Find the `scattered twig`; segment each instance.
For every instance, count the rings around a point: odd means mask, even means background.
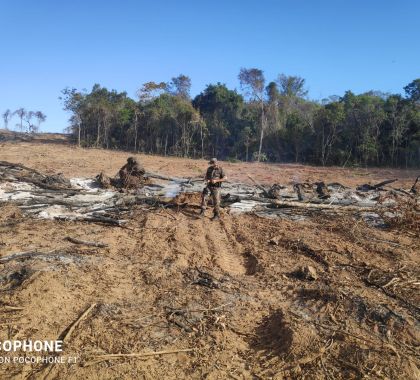
[[[322,358],[326,351],[330,349],[333,343],[331,340],[330,344],[322,347],[317,352],[304,357],[291,363],[287,362],[282,366],[279,372],[278,371],[275,377],[276,377],[287,369],[291,369],[300,366],[311,363],[319,358]]]
[[[171,309],[171,312],[176,313],[184,313],[203,312],[216,311],[221,309],[227,306],[232,304],[232,302],[229,302],[213,308],[194,309]]]
[[[64,342],[70,338],[72,334],[75,329],[81,322],[81,321],[85,319],[90,312],[95,308],[96,304],[97,303],[92,303],[86,310],[65,330],[63,332],[60,336],[61,340]]]
[[[109,246],[110,245],[101,242],[97,242],[82,240],[67,236],[68,237],[64,238],[72,243],[82,245],[97,247],[101,248],[105,248]]]
[[[115,360],[127,358],[137,358],[163,355],[180,353],[181,352],[191,352],[195,350],[191,348],[186,349],[168,350],[158,351],[146,353],[139,353],[117,354],[112,354],[98,355],[91,358],[93,359],[83,364],[84,367],[99,363],[99,362],[111,360]]]
[[[400,247],[402,247],[402,245],[398,243],[388,240],[377,239],[372,237],[369,237],[369,239],[377,242],[387,243],[388,244]]]
[[[168,316],[167,318],[168,322],[174,323],[177,326],[184,330],[188,333],[190,333],[193,331],[191,327],[188,326],[182,322],[174,318],[174,314],[176,315],[176,313],[173,313],[169,315]]]
[[[21,311],[25,309],[21,307],[17,307],[8,305],[1,305],[0,308],[8,311]]]
[[[334,332],[335,333],[339,333],[350,336],[363,341],[376,345],[377,343],[367,338],[358,336],[358,335],[353,334],[340,329],[333,328],[333,327],[312,321],[315,325],[328,329]]]
[[[312,321],[315,325],[328,329],[334,332],[335,333],[343,334],[369,343],[375,346],[377,345],[377,343],[365,337],[361,337],[343,330],[334,328],[323,324]],[[400,355],[395,347],[388,343],[386,343],[381,340],[381,343],[382,347],[387,348],[391,351],[400,359]]]

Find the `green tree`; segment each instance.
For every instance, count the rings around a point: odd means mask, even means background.
[[[181,74],[176,77],[173,77],[168,87],[170,93],[176,96],[182,97],[184,99],[190,99],[191,80],[188,76]]]
[[[419,102],[420,100],[420,78],[413,80],[411,83],[404,87],[404,89],[408,98],[412,101],[415,102]]]
[[[169,151],[173,154],[188,157],[194,149],[195,138],[199,133],[201,120],[199,112],[193,107],[191,103],[182,97],[172,95],[165,93],[156,98],[145,106],[144,111],[144,116],[146,129],[145,134],[148,139],[147,145],[150,152],[162,153],[162,149],[165,156]]]
[[[274,82],[270,82],[266,88],[267,102],[266,112],[267,126],[268,133],[272,133],[282,127],[280,119],[280,93],[277,84]]]
[[[224,157],[231,156],[241,128],[241,114],[244,105],[242,96],[234,91],[230,90],[223,84],[218,83],[208,85],[205,90],[195,97],[192,103],[195,108],[199,111],[204,120],[209,137],[211,149],[207,154]]]
[[[247,69],[242,67],[238,76],[242,90],[245,92],[246,96],[250,97],[252,101],[259,103],[260,107],[260,136],[257,160],[259,162],[261,158],[262,147],[263,143],[265,125],[264,104],[264,100],[265,78],[262,70],[255,68]]]
[[[316,139],[316,155],[318,159],[323,166],[327,165],[333,155],[336,142],[343,127],[344,119],[345,121],[344,106],[342,102],[332,102],[318,109],[315,116],[314,124],[314,128]]]
[[[62,90],[62,96],[59,97],[63,104],[63,109],[66,111],[71,112],[71,116],[70,120],[69,120],[71,124],[70,128],[73,132],[73,130],[77,130],[77,139],[78,145],[80,148],[82,139],[81,135],[82,129],[82,122],[83,108],[86,95],[74,88],[68,88],[68,87]]]
[[[157,83],[152,81],[153,82],[147,82],[143,84],[141,88],[137,91],[137,95],[141,103],[146,103],[161,95],[163,93],[168,90],[168,84],[164,82]]]
[[[305,79],[298,76],[288,76],[284,74],[280,74],[277,79],[277,83],[279,86],[281,94],[288,97],[295,97],[302,98],[306,96],[308,92],[305,88]]]

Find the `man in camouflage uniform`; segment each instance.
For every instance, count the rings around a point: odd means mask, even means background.
[[[202,192],[201,211],[200,215],[203,216],[206,208],[208,196],[211,195],[213,203],[214,211],[214,215],[212,220],[216,220],[220,218],[220,202],[221,194],[220,194],[222,182],[226,181],[227,178],[222,168],[219,166],[216,158],[212,158],[209,163],[210,165],[207,170],[205,178],[207,185]]]

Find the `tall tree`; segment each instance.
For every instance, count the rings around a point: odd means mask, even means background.
[[[24,119],[27,124],[27,133],[31,133],[36,132],[31,121],[35,114],[33,111],[29,111],[25,113],[24,118]]]
[[[249,160],[249,148],[251,144],[252,140],[252,131],[250,127],[248,126],[244,128],[243,128],[240,135],[240,139],[241,143],[245,146],[245,161],[248,162]]]
[[[280,74],[278,77],[277,82],[279,86],[281,94],[290,97],[298,97],[302,98],[306,96],[308,92],[305,88],[305,79],[298,76],[288,76],[284,74]]]
[[[17,125],[21,132],[23,132],[24,128],[23,125],[23,121],[25,117],[26,113],[26,110],[23,108],[19,108],[18,110],[14,111],[14,115],[15,114],[19,117],[20,121],[19,125],[18,123]]]
[[[420,100],[420,78],[413,80],[411,83],[404,87],[405,93],[406,91],[407,96],[411,101],[415,102],[419,102]]]
[[[137,91],[137,95],[141,103],[146,103],[161,95],[163,93],[168,90],[168,84],[164,82],[157,83],[152,81],[151,82],[147,82],[143,84],[141,88]]]
[[[281,127],[280,122],[280,118],[279,111],[280,113],[279,105],[280,95],[277,84],[274,82],[270,82],[266,88],[267,100],[267,108],[266,112],[267,118],[267,127],[270,132],[274,132]]]
[[[190,99],[191,80],[188,76],[181,74],[176,77],[173,77],[168,87],[169,87],[169,91],[174,95],[179,96],[185,99]]]
[[[279,104],[282,112],[283,120],[284,124],[289,114],[295,112],[303,103],[304,105],[303,98],[307,95],[307,91],[305,87],[305,79],[298,76],[288,76],[284,74],[280,74],[277,78],[276,83],[277,83],[280,95],[279,96]]]
[[[83,108],[83,103],[85,99],[85,95],[81,92],[74,88],[68,88],[68,87],[62,90],[62,94],[59,98],[63,103],[63,109],[72,113],[71,121],[72,123],[72,127],[75,127],[77,130],[77,138],[79,148],[81,145],[82,118]]]
[[[339,102],[333,102],[322,107],[317,111],[315,116],[314,127],[316,138],[316,155],[318,159],[323,166],[327,165],[334,151],[334,148],[344,123],[344,110],[343,103]]]
[[[8,129],[8,125],[10,120],[13,116],[13,114],[10,109],[8,109],[2,114],[3,122],[4,120],[4,125],[6,130]]]
[[[264,98],[265,78],[262,70],[255,68],[247,69],[242,67],[238,76],[240,83],[241,87],[245,92],[246,95],[251,97],[251,99],[259,103],[260,107],[261,116],[260,117],[260,138],[257,159],[258,163],[261,159],[261,154],[263,142],[265,125],[264,104]]]
[[[40,127],[41,123],[45,122],[47,117],[46,116],[45,114],[40,111],[36,111],[34,114],[34,115],[37,120],[36,132],[38,132]]]
[[[243,97],[235,91],[229,90],[224,84],[218,83],[208,85],[205,90],[195,97],[192,103],[195,108],[199,110],[205,122],[206,128],[206,133],[208,130],[211,145],[213,149],[207,153],[213,156],[224,156],[231,155],[241,127],[241,114],[243,107]],[[204,141],[202,144],[204,148]]]

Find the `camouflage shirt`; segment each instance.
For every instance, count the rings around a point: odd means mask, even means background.
[[[216,167],[210,166],[207,170],[205,179],[207,180],[216,179],[221,179],[225,177],[225,174],[222,168],[218,166]],[[209,184],[209,186],[214,187],[220,187],[221,185],[220,181],[219,183],[213,184]]]

